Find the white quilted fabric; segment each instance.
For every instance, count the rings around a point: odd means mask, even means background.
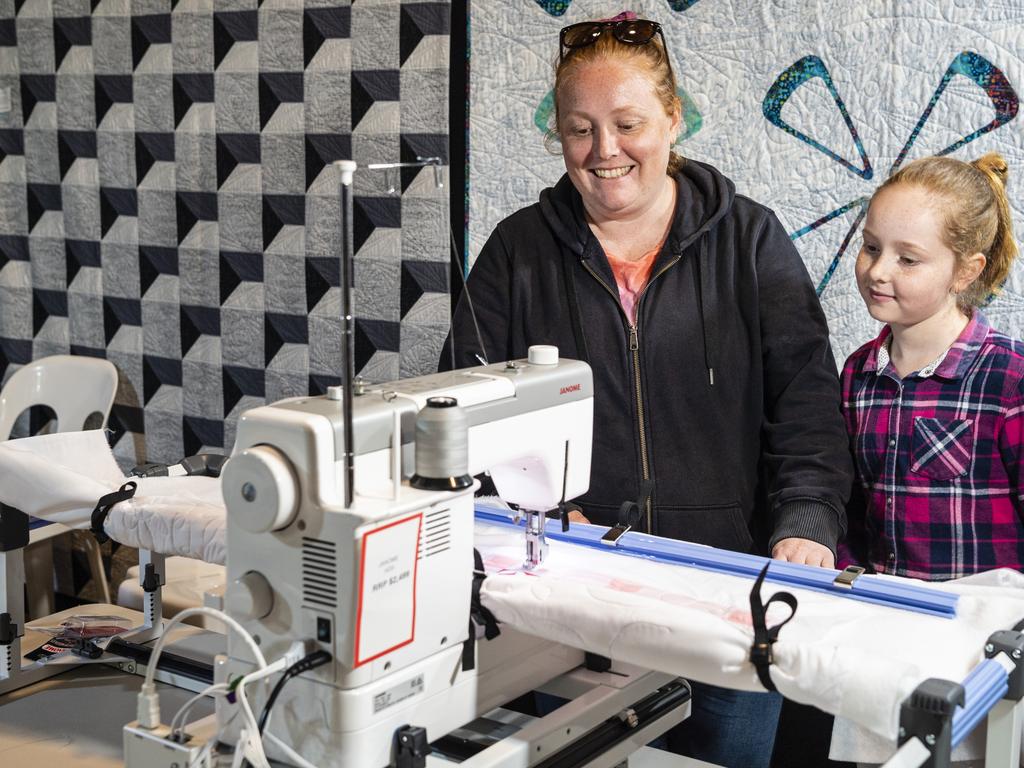
[[[74,528],[90,528],[91,513],[99,498],[116,490],[128,480],[117,466],[102,430],[44,435],[0,443],[0,501],[26,513]],[[129,546],[145,548],[170,555],[179,555],[221,564],[225,562],[225,512],[218,479],[201,477],[135,478],[138,485],[134,498],[113,507],[106,520],[105,531],[113,539]]]
[[[617,659],[712,684],[752,691],[763,690],[748,659],[753,636],[749,603],[752,580],[634,558],[552,541],[549,555],[540,570],[528,574],[519,569],[524,553],[523,532],[478,523],[475,540],[489,574],[480,592],[484,603],[498,619],[524,632]],[[984,642],[994,630],[1011,627],[1024,616],[1024,575],[1003,570],[933,587],[959,593],[958,617],[949,620],[786,587],[800,601],[795,618],[781,630],[771,676],[783,696],[843,717],[872,732],[865,735],[850,727],[844,730],[838,759],[882,760],[895,745],[900,703],[924,678],[937,677],[959,681],[982,659]],[[775,605],[769,611],[769,626],[788,616],[788,607]],[[762,587],[763,600],[784,589],[769,582]]]
[[[115,540],[133,547],[148,549],[168,555],[178,555],[221,565],[226,563],[225,522],[226,512],[222,497],[219,479],[204,477],[179,477],[175,478],[146,478],[139,481],[139,487],[134,498],[112,508],[105,524],[105,532]]]

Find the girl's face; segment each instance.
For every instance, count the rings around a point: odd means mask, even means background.
[[[678,114],[670,117],[656,94],[650,74],[635,66],[605,60],[579,65],[559,94],[559,131],[562,142],[565,166],[589,213],[596,218],[624,218],[643,213],[651,207],[665,188],[670,146],[678,134],[680,123]]]
[[[859,290],[872,317],[898,330],[908,328],[939,314],[956,310],[956,292],[964,289],[969,281],[958,268],[956,255],[942,240],[943,224],[942,215],[932,196],[921,187],[897,183],[879,192],[872,201],[866,220],[862,246],[856,261],[856,274]]]

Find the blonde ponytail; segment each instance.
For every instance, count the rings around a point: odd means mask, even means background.
[[[985,254],[987,259],[986,266],[975,282],[978,294],[982,294],[984,298],[998,291],[1008,275],[1018,252],[1012,229],[1012,215],[1006,190],[1008,175],[1008,167],[1003,157],[999,153],[989,152],[970,164],[984,174],[990,186],[997,215],[997,225],[993,242]]]

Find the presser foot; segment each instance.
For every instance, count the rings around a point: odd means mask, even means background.
[[[531,571],[536,569],[546,557],[548,546],[544,533],[546,517],[546,512],[526,511],[526,556],[523,566],[524,570]]]

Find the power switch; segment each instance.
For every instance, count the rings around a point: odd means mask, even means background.
[[[331,643],[331,622],[329,618],[323,617],[317,617],[316,635],[318,642]]]

